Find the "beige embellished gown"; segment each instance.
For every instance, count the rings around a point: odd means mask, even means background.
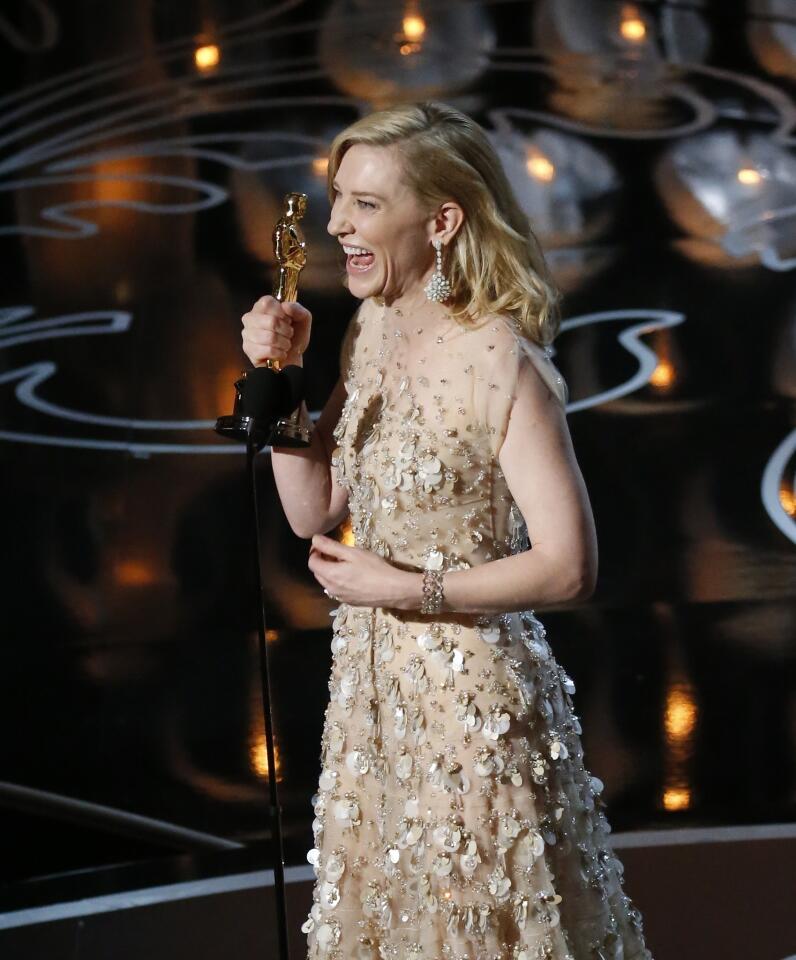
[[[641,916],[622,888],[622,865],[609,844],[601,781],[584,767],[578,718],[572,706],[573,681],[553,657],[543,624],[531,610],[488,616],[359,607],[341,603],[333,612],[332,667],[322,739],[320,785],[314,798],[314,846],[307,856],[315,871],[312,909],[303,925],[310,960],[652,960],[644,942]],[[509,319],[496,316],[474,330],[446,321],[429,330],[367,298],[351,320],[341,351],[341,371],[348,395],[334,434],[333,471],[347,489],[355,543],[411,570],[468,568],[529,548],[525,523],[512,497],[497,458],[515,395],[525,377],[541,375],[564,404],[567,388],[547,352],[516,335]]]

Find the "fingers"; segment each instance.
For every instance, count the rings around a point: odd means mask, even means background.
[[[269,294],[261,297],[253,304],[252,312],[256,313],[269,314],[276,316],[282,316],[284,304],[273,296]]]
[[[255,365],[266,359],[283,359],[292,347],[293,325],[290,318],[283,310],[283,306],[274,296],[269,295],[260,298],[242,318],[242,343],[244,352]]]
[[[302,305],[295,301],[284,301],[281,306],[286,314],[294,320],[310,321],[312,318],[310,311]]]
[[[250,332],[245,329],[242,333],[242,343],[244,351],[254,363],[256,358],[260,359],[275,358],[279,359],[287,355],[292,343],[291,337],[270,330]]]
[[[273,297],[269,295],[258,300],[249,312],[245,313],[242,318],[244,328],[252,332],[268,331],[290,336],[293,330],[292,313],[288,313],[283,310],[283,305]]]
[[[311,543],[313,547],[323,553],[335,558],[343,559],[347,551],[351,549],[350,547],[324,535],[317,534],[312,537]]]
[[[259,298],[252,307],[242,318],[242,338],[243,350],[253,364],[257,365],[267,359],[284,359],[291,352],[302,354],[306,350],[312,318],[310,311],[296,301],[281,302],[270,294]]]
[[[317,535],[313,539],[308,558],[308,565],[314,573],[319,570],[328,572],[330,568],[326,565],[333,565],[338,568],[341,560],[346,559],[344,552],[352,549],[320,535],[319,540],[325,542],[315,542]],[[331,542],[331,547],[326,547],[326,542]]]
[[[296,301],[280,301],[271,295],[265,295],[257,300],[252,309],[254,314],[271,315],[278,318],[286,317],[292,320],[311,320],[311,314],[308,309]]]
[[[312,563],[318,564],[337,563],[338,559],[327,553],[322,549],[316,546],[311,546],[307,564],[313,569]]]
[[[336,588],[334,583],[332,577],[327,575],[326,565],[332,562],[324,559],[316,550],[315,554],[311,552],[308,562],[308,566],[314,575],[317,582],[324,588],[334,593]]]

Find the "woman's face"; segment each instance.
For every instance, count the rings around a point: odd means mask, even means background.
[[[413,193],[403,183],[396,147],[373,147],[356,143],[346,151],[336,173],[334,200],[327,229],[344,246],[366,249],[369,254],[361,256],[346,255],[348,290],[359,299],[383,295],[388,304],[409,294],[410,298],[425,286],[434,268],[434,250],[431,244],[435,218],[424,215]]]

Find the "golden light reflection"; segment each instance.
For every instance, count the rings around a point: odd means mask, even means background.
[[[664,726],[666,737],[668,743],[681,743],[692,738],[696,726],[697,708],[688,688],[684,686],[675,686],[668,691],[664,720]]]
[[[254,631],[249,635],[251,643],[252,668],[249,673],[249,711],[247,745],[248,765],[253,775],[259,780],[269,780],[270,773],[263,712],[262,677],[259,667],[255,668],[255,662],[259,663],[259,653],[255,648],[259,645],[258,634]],[[272,731],[274,735],[273,751],[277,782],[281,782],[284,777],[284,764],[282,760],[278,735],[272,723]],[[266,643],[273,643],[278,639],[279,631],[275,629],[267,629],[265,633]]]
[[[129,212],[123,208],[113,206],[113,201],[141,200],[144,192],[149,188],[143,179],[152,172],[151,158],[130,156],[121,160],[117,159],[103,160],[94,163],[91,170],[92,174],[90,188],[94,200],[101,204],[110,204],[103,212],[103,216],[118,219],[129,216]]]
[[[215,44],[203,44],[196,49],[194,55],[195,66],[201,71],[208,71],[213,69],[220,63],[220,52],[219,47]]]
[[[689,809],[693,802],[692,790],[689,784],[689,768],[694,749],[694,742],[698,720],[698,709],[692,685],[679,668],[674,675],[679,678],[667,687],[663,718],[664,748],[664,781],[661,798],[661,805],[664,810],[671,812]]]
[[[214,378],[211,391],[214,398],[215,409],[221,414],[228,414],[232,412],[236,394],[234,383],[240,378],[244,369],[242,361],[240,364],[230,364],[220,367]]]
[[[339,541],[348,546],[355,546],[355,538],[352,527],[350,516],[349,516],[339,525],[340,534]]]
[[[144,561],[134,560],[121,560],[116,562],[113,569],[115,582],[120,586],[131,587],[147,586],[155,582],[157,578],[156,573],[152,566]]]
[[[328,156],[317,157],[312,160],[312,173],[320,178],[324,178],[327,177],[329,160]]]
[[[756,185],[760,183],[762,179],[760,172],[757,169],[749,167],[739,168],[737,174],[737,178],[739,182],[745,185]]]
[[[779,491],[779,497],[780,503],[784,511],[791,517],[796,517],[796,495],[792,486],[789,485],[783,476],[783,481]]]
[[[426,31],[426,23],[422,16],[415,14],[409,14],[403,17],[402,27],[403,32],[407,40],[414,41],[420,40],[424,35]]]
[[[671,388],[676,380],[676,371],[674,366],[669,360],[661,359],[656,366],[650,377],[650,384],[658,389],[663,390]]]
[[[526,167],[528,174],[538,180],[545,182],[549,182],[554,179],[556,171],[554,165],[547,157],[535,150],[529,150],[526,159]]]
[[[393,36],[399,47],[399,51],[402,56],[408,56],[420,52],[422,48],[422,41],[427,30],[425,19],[420,15],[416,3],[410,2],[405,9],[402,19],[401,31]]]
[[[691,791],[686,787],[665,789],[663,797],[663,805],[664,809],[671,812],[675,811],[686,810],[691,806],[692,798]]]
[[[268,757],[264,729],[254,729],[251,734],[249,755],[251,770],[258,779],[267,780],[269,776]],[[274,742],[274,756],[276,768],[277,782],[281,781],[282,765],[278,743]],[[258,724],[261,718],[257,713],[256,717]]]
[[[623,38],[633,42],[637,42],[646,38],[646,26],[644,22],[640,17],[637,8],[631,5],[626,5],[622,10],[620,26],[620,33]]]
[[[652,388],[660,393],[670,392],[679,379],[679,372],[676,360],[676,347],[670,330],[653,331],[651,345],[656,355],[656,365],[649,377],[649,383]]]

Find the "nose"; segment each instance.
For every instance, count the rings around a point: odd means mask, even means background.
[[[350,234],[353,232],[349,221],[339,213],[339,203],[337,212],[333,206],[327,226],[327,232],[333,236],[340,236]]]

